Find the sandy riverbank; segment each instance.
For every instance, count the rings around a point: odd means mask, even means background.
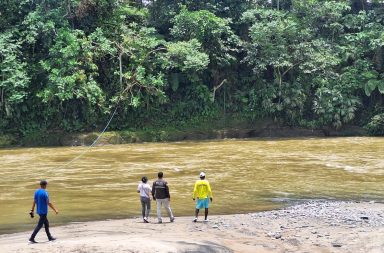
[[[37,238],[38,244],[29,244],[27,240],[31,231],[0,236],[0,253],[38,253],[42,252],[59,253],[109,253],[132,252],[138,253],[149,252],[245,252],[259,253],[268,252],[347,252],[356,253],[360,252],[379,253],[384,253],[384,204],[369,202],[334,202],[312,201],[279,210],[256,213],[219,216],[212,215],[208,223],[199,222],[194,224],[191,217],[177,217],[174,223],[157,224],[153,216],[150,224],[144,224],[139,218],[133,219],[103,221],[80,223],[73,223],[65,226],[53,227],[51,232],[59,239],[53,242],[47,242],[44,231],[40,232]]]

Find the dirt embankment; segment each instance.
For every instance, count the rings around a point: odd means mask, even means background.
[[[320,130],[285,127],[267,122],[263,122],[252,126],[240,127],[231,127],[220,129],[209,129],[197,130],[193,129],[183,130],[176,129],[158,130],[128,131],[115,131],[107,132],[97,141],[97,145],[107,145],[133,143],[152,142],[167,142],[172,141],[195,140],[223,139],[230,138],[285,138],[308,137],[345,136],[367,136],[363,128],[351,126],[338,131],[326,129]],[[89,146],[94,142],[100,133],[95,132],[87,133],[77,133],[71,134],[60,132],[45,132],[39,134],[27,137],[19,140],[16,137],[10,138],[8,142],[0,139],[0,147],[13,146],[11,145],[22,146]]]

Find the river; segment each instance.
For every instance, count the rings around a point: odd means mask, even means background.
[[[31,148],[0,149],[0,234],[33,229],[36,219],[30,219],[28,213],[31,207],[34,190],[38,188],[40,179],[47,179],[50,199],[59,210],[59,215],[49,214],[50,222],[54,225],[91,220],[139,217],[141,208],[136,190],[141,177],[146,175],[151,183],[157,176],[157,171],[163,171],[171,192],[171,206],[176,216],[194,215],[194,204],[192,197],[193,186],[201,170],[205,172],[213,190],[214,198],[210,210],[211,214],[222,214],[241,213],[275,209],[294,202],[309,199],[328,199],[384,201],[384,138],[356,137],[339,138],[256,139],[240,140],[197,141],[168,143],[152,143],[105,146],[89,148],[85,147]],[[156,212],[156,203],[152,202],[152,218]],[[67,165],[69,161],[81,154],[84,155]]]

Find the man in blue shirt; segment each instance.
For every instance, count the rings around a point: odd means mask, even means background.
[[[49,200],[48,192],[46,190],[47,185],[47,181],[43,179],[40,183],[40,189],[36,190],[34,195],[34,199],[31,211],[31,217],[33,217],[34,209],[36,205],[37,209],[37,214],[40,216],[39,221],[31,236],[29,240],[32,243],[36,243],[35,238],[37,234],[42,227],[44,225],[46,233],[48,237],[49,241],[53,241],[57,238],[52,237],[49,230],[49,222],[47,218],[48,210],[48,206],[52,208],[57,215],[58,211]]]

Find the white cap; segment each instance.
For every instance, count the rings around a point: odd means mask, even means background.
[[[205,173],[203,172],[201,172],[200,175],[200,177],[205,177]]]

